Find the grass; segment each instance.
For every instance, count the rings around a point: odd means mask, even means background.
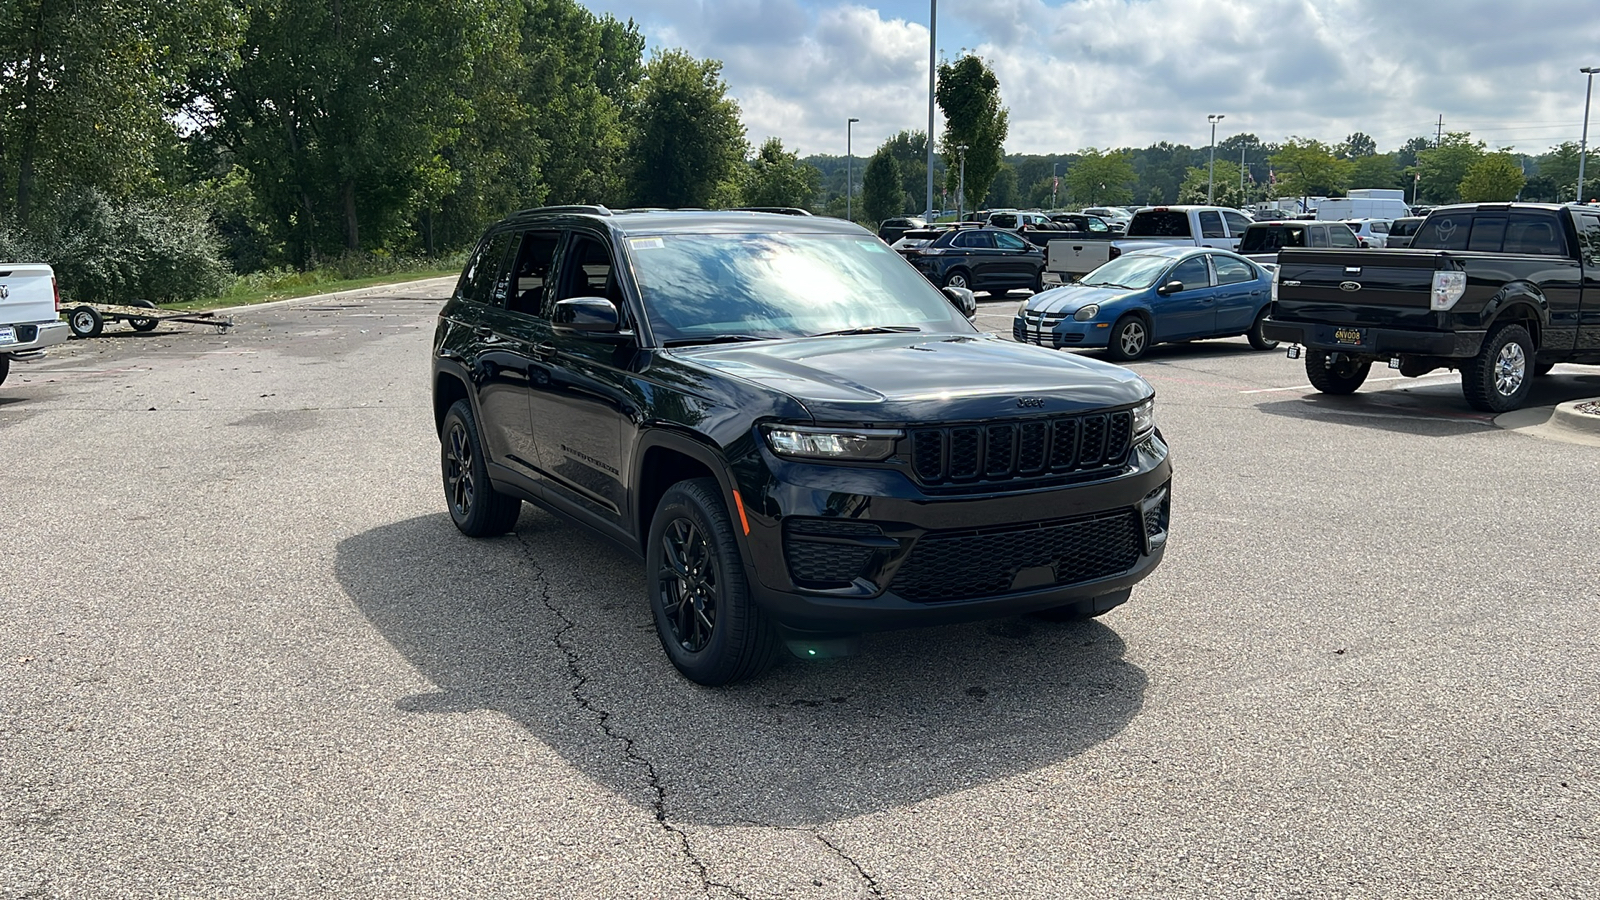
[[[224,309],[428,278],[459,275],[461,268],[459,261],[441,260],[438,267],[423,267],[379,274],[344,277],[334,269],[321,269],[304,272],[278,270],[241,276],[230,289],[218,297],[162,304],[163,309],[195,311]]]

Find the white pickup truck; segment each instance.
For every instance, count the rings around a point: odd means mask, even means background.
[[[1146,246],[1173,245],[1207,246],[1236,249],[1241,236],[1252,220],[1242,212],[1230,208],[1192,205],[1149,207],[1138,210],[1131,219],[1124,235],[1110,241],[1086,242],[1051,241],[1044,275],[1047,282],[1074,281],[1112,259]]]
[[[59,320],[59,296],[53,271],[48,265],[0,263],[0,383],[4,382],[9,372],[12,359],[29,359],[41,357],[45,348],[66,341],[69,335],[68,323]]]

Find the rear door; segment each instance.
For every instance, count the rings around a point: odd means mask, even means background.
[[[1203,246],[1216,247],[1231,249],[1237,246],[1238,242],[1237,238],[1229,238],[1220,212],[1215,210],[1201,210],[1196,213],[1199,229],[1199,244]]]
[[[1269,283],[1258,278],[1257,269],[1246,261],[1222,254],[1210,254],[1217,284],[1215,291],[1215,333],[1224,335],[1241,333],[1252,325],[1256,314],[1266,302]]]
[[[1581,323],[1576,341],[1576,349],[1586,352],[1600,352],[1600,214],[1585,212],[1574,216],[1583,269]]]
[[[531,479],[538,456],[530,425],[528,398],[532,350],[520,324],[506,306],[513,282],[510,257],[521,236],[509,230],[489,235],[469,264],[458,289],[461,299],[474,303],[473,333],[463,354],[476,394],[479,430],[491,461],[518,471]]]

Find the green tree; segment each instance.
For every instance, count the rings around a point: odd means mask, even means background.
[[[1082,151],[1077,161],[1065,172],[1063,185],[1073,201],[1081,206],[1120,205],[1133,202],[1133,185],[1138,178],[1125,151],[1103,152],[1093,147]]]
[[[1355,160],[1375,155],[1377,152],[1375,139],[1361,132],[1355,132],[1348,136],[1336,149],[1335,153],[1340,159]]]
[[[1246,192],[1241,186],[1241,171],[1236,162],[1217,159],[1215,166],[1214,197],[1212,202],[1219,206],[1242,208],[1246,203]],[[1177,202],[1181,204],[1207,204],[1210,168],[1197,166],[1189,169],[1179,189]]]
[[[904,202],[901,214],[922,212],[926,203],[927,139],[925,133],[918,131],[903,131],[890,138],[886,144],[895,160],[900,173]],[[936,161],[936,180],[940,175]]]
[[[904,199],[899,168],[890,147],[886,144],[876,151],[867,164],[863,182],[862,209],[868,224],[874,225],[903,212]]]
[[[1508,202],[1515,199],[1526,183],[1520,163],[1509,152],[1498,152],[1485,155],[1470,166],[1458,189],[1462,202]]]
[[[938,68],[936,100],[945,118],[942,152],[947,168],[945,187],[954,192],[962,178],[962,152],[958,148],[964,145],[964,170],[966,208],[975,208],[988,191],[1000,168],[1004,142],[1008,134],[1008,110],[1001,106],[998,79],[981,58],[967,53],[954,63],[941,63]]]
[[[1420,188],[1422,196],[1431,203],[1440,204],[1461,202],[1461,185],[1469,170],[1484,157],[1485,144],[1481,141],[1472,141],[1468,132],[1447,132],[1443,136],[1438,147],[1418,153],[1418,166],[1421,177]]]
[[[1324,196],[1340,193],[1347,188],[1352,163],[1337,158],[1326,144],[1310,138],[1291,137],[1269,159],[1278,180],[1277,195],[1287,197]]]
[[[1349,186],[1359,188],[1395,189],[1402,187],[1401,173],[1393,154],[1368,154],[1355,159],[1349,171]]]
[[[721,78],[721,62],[714,60],[698,60],[678,49],[658,53],[646,66],[633,122],[633,136],[629,145],[631,197],[640,205],[670,207],[708,207],[728,202],[736,193],[736,175],[741,169],[747,146],[738,104],[727,95],[727,85]]]
[[[988,193],[983,200],[983,205],[992,208],[1015,208],[1020,204],[1017,169],[1006,162],[1002,162]]]
[[[821,174],[815,167],[801,162],[795,153],[785,152],[780,139],[773,137],[765,141],[752,162],[746,177],[743,198],[744,203],[754,206],[809,208],[813,203],[820,186]]]

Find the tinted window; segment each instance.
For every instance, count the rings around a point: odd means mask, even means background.
[[[1213,263],[1219,285],[1233,284],[1247,282],[1255,280],[1255,271],[1247,262],[1235,258],[1218,255],[1213,255]]]
[[[560,290],[557,299],[585,296],[605,297],[622,309],[622,298],[612,274],[613,269],[611,255],[605,244],[595,238],[579,235],[574,235],[564,259]]]
[[[1128,236],[1177,237],[1183,238],[1192,237],[1187,212],[1151,210],[1140,212],[1134,216],[1127,230]]]
[[[1222,238],[1226,236],[1223,227],[1222,219],[1219,213],[1215,211],[1201,211],[1198,216],[1203,238]]]
[[[1182,262],[1175,266],[1166,280],[1170,281],[1175,280],[1182,282],[1185,290],[1209,286],[1209,273],[1203,257],[1197,256]]]
[[[1000,249],[1011,250],[1021,250],[1026,249],[1030,246],[1026,241],[1014,235],[1006,233],[997,233],[992,236],[996,244]]]
[[[501,233],[491,237],[483,244],[469,263],[458,286],[458,293],[463,299],[481,303],[492,303],[495,281],[512,238],[511,233]]]
[[[1347,228],[1328,228],[1329,242],[1333,248],[1352,249],[1360,249],[1360,244],[1355,234]]]
[[[1276,252],[1286,247],[1305,247],[1303,226],[1288,226],[1269,225],[1252,227],[1246,230],[1241,240],[1239,253],[1269,253]]]
[[[1418,249],[1453,250],[1466,250],[1473,217],[1470,212],[1453,212],[1440,215],[1430,215],[1419,229],[1411,247]]]
[[[1012,228],[1017,227],[1018,221],[1018,215],[1007,213],[997,213],[991,215],[988,220],[988,224],[995,227],[1004,228]]]
[[[1507,219],[1502,216],[1477,216],[1473,221],[1469,241],[1467,247],[1468,251],[1498,252],[1501,248],[1506,229]]]
[[[1240,214],[1228,211],[1223,211],[1222,215],[1226,222],[1231,235],[1238,236],[1244,234],[1251,223],[1247,218]]]
[[[1579,229],[1578,235],[1584,263],[1589,266],[1600,266],[1600,216],[1586,214],[1575,218]]]
[[[1389,232],[1392,236],[1399,236],[1401,237],[1414,235],[1418,227],[1421,223],[1421,219],[1401,219],[1395,221],[1392,225]]]
[[[992,232],[986,232],[973,230],[958,234],[953,244],[958,247],[987,249],[993,247]]]
[[[529,232],[522,235],[510,272],[507,306],[511,310],[530,315],[543,315],[546,290],[560,234],[552,232]]]
[[[1533,255],[1568,256],[1557,221],[1553,216],[1523,213],[1514,213],[1509,218],[1503,248],[1505,252]]]
[[[1378,234],[1389,234],[1389,227],[1387,223],[1383,222],[1373,222],[1370,227],[1372,232]]]
[[[1326,248],[1330,247],[1329,232],[1335,229],[1330,229],[1325,226],[1308,228],[1308,245],[1313,248]],[[1350,235],[1352,242],[1355,236],[1347,229],[1341,229],[1345,234]]]

